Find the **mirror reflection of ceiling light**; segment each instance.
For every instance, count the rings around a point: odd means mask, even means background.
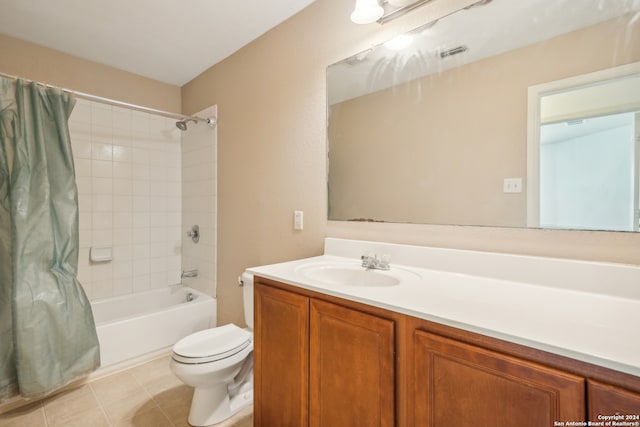
[[[413,36],[409,34],[401,34],[384,43],[384,46],[389,49],[399,51],[397,50],[402,50],[406,48],[411,45],[413,40]]]

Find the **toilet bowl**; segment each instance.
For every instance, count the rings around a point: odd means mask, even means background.
[[[242,277],[245,311],[245,318],[248,328],[243,329],[233,324],[226,325],[197,332],[182,339],[174,345],[170,367],[173,373],[186,384],[195,388],[188,420],[192,426],[207,426],[221,422],[253,403],[253,277],[244,273]]]

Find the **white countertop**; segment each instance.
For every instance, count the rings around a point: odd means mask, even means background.
[[[635,289],[627,295],[601,293],[576,289],[558,287],[396,264],[392,261],[390,274],[400,273],[404,279],[398,286],[382,287],[353,286],[325,283],[309,278],[302,269],[312,263],[327,263],[360,266],[360,259],[326,254],[321,256],[247,269],[249,273],[306,289],[378,307],[516,343],[639,376],[640,370],[640,299],[635,298]]]

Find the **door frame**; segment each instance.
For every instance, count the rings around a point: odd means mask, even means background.
[[[545,96],[594,85],[610,80],[633,75],[640,74],[640,62],[633,63],[572,77],[536,85],[528,87],[527,118],[527,227],[540,228],[540,198],[539,194],[540,188],[540,150],[541,98]],[[636,126],[640,125],[636,121]]]

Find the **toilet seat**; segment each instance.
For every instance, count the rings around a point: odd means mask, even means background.
[[[214,362],[220,360],[230,357],[240,352],[251,344],[251,333],[232,324],[228,324],[223,326],[201,331],[188,336],[177,342],[173,347],[173,353],[172,358],[177,362],[187,364],[198,364]]]

